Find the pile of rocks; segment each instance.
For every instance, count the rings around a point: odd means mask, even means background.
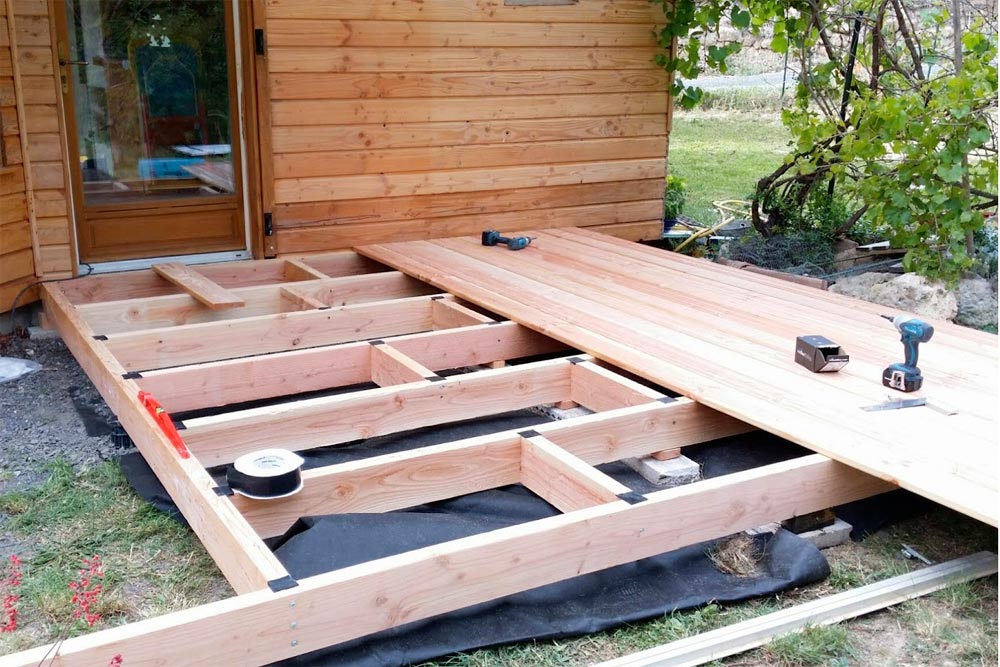
[[[828,291],[855,297],[929,318],[944,319],[978,329],[997,326],[998,316],[997,283],[983,278],[962,279],[956,289],[950,289],[944,284],[913,274],[899,274],[872,272],[839,279]]]

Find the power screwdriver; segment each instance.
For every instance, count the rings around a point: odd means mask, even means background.
[[[891,321],[901,335],[901,340],[904,346],[905,358],[904,363],[895,363],[883,370],[882,381],[885,386],[905,392],[911,392],[921,389],[923,378],[917,365],[918,357],[918,344],[928,342],[934,334],[933,326],[921,320],[903,315],[894,317],[887,315],[881,315],[886,319]]]
[[[528,246],[534,238],[525,236],[507,237],[501,236],[499,231],[495,230],[486,230],[482,232],[482,245],[489,246],[494,246],[500,243],[506,244],[509,250],[519,250]]]

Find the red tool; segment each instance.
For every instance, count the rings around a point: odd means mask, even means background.
[[[143,391],[139,391],[138,396],[140,402],[147,410],[159,425],[161,429],[168,438],[181,457],[186,459],[190,457],[190,453],[173,423],[173,421],[168,412],[152,397],[150,393]]]

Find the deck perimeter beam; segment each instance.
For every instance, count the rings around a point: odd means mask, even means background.
[[[182,458],[149,413],[138,401],[138,388],[134,381],[122,379],[121,368],[100,342],[94,339],[87,324],[81,320],[58,287],[43,285],[43,294],[46,313],[55,325],[66,344],[154,471],[226,578],[239,594],[268,588],[268,582],[286,577],[287,571],[227,498],[218,496],[213,490],[215,483],[196,457]]]
[[[261,591],[68,640],[60,646],[59,667],[88,667],[106,662],[108,655],[121,654],[132,664],[187,664],[193,655],[203,664],[232,664],[262,665],[531,588],[633,561],[749,528],[778,517],[802,514],[864,498],[894,488],[890,484],[819,455],[809,456],[650,494],[647,501],[633,505],[620,501],[444,543],[302,579],[297,587],[275,593]],[[0,658],[0,667],[33,667],[41,661],[47,646]]]

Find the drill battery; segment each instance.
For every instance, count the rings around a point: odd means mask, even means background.
[[[804,335],[796,338],[795,361],[813,372],[835,372],[844,367],[849,361],[849,356],[842,351],[841,346],[821,335]]]

